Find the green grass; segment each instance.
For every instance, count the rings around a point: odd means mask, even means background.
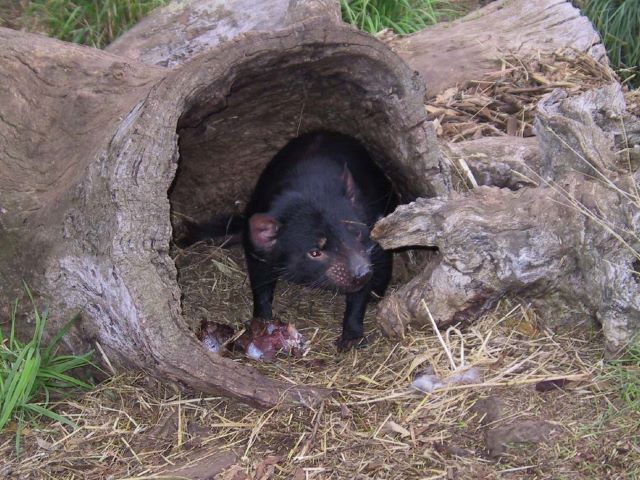
[[[76,319],[71,319],[52,339],[48,346],[42,345],[42,338],[48,315],[38,310],[28,287],[27,292],[33,305],[35,326],[32,338],[27,342],[21,342],[16,336],[16,321],[18,302],[14,304],[11,315],[9,332],[6,336],[0,329],[0,432],[12,422],[16,421],[16,450],[19,454],[21,434],[25,422],[32,422],[43,416],[76,428],[75,424],[67,418],[56,413],[48,408],[52,394],[60,395],[72,388],[90,389],[91,385],[68,374],[71,370],[91,364],[91,352],[80,356],[66,355],[57,355],[57,349],[62,338],[68,331]]]
[[[588,0],[581,3],[584,11],[601,35],[611,63],[627,81],[636,86],[640,86],[640,0]]]
[[[39,23],[47,29],[49,35],[63,40],[102,48],[110,43],[122,33],[132,26],[153,9],[166,4],[169,0],[33,0],[30,4],[25,13],[27,17],[36,17]]]
[[[609,367],[608,377],[619,384],[620,394],[625,406],[625,411],[633,410],[636,414],[640,414],[640,336],[631,345],[626,353],[621,359],[610,362]]]
[[[585,434],[592,435],[596,434],[604,429],[612,429],[621,432],[621,438],[631,438],[635,441],[640,438],[640,336],[637,336],[623,356],[619,359],[607,362],[600,380],[611,387],[606,389],[609,407],[591,426],[585,426]]]
[[[465,12],[446,1],[440,0],[341,0],[342,17],[347,22],[366,32],[374,34],[388,28],[399,34],[405,35],[415,32],[444,19],[450,19],[458,16]]]

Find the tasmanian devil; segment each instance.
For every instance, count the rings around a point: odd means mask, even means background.
[[[369,238],[370,229],[375,222],[395,208],[395,198],[388,180],[373,162],[365,148],[353,138],[336,133],[316,132],[303,135],[293,140],[277,154],[262,173],[246,208],[243,241],[254,303],[253,316],[271,320],[274,290],[278,279],[346,294],[346,308],[338,349],[345,350],[360,342],[364,335],[363,318],[371,293],[382,296],[391,277],[391,254],[383,250]]]
[[[272,305],[276,281],[281,279],[315,288],[339,292],[347,296],[341,336],[338,340],[338,350],[346,350],[361,342],[364,334],[363,319],[366,307],[372,293],[382,297],[390,279],[392,266],[391,254],[381,249],[369,236],[371,228],[378,219],[392,211],[397,204],[389,181],[374,163],[366,150],[357,140],[342,134],[323,132],[314,132],[297,137],[286,145],[271,161],[262,173],[245,210],[242,238],[254,302],[253,318],[273,319]]]

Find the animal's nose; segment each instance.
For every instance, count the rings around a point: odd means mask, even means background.
[[[354,266],[353,273],[354,279],[360,283],[363,283],[368,280],[372,276],[372,271],[371,267],[369,263],[360,263]]]

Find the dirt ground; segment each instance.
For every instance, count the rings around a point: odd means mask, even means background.
[[[607,378],[598,329],[584,326],[579,331],[553,332],[546,330],[534,313],[514,300],[505,300],[490,314],[444,339],[456,366],[475,367],[482,373],[478,384],[451,386],[425,394],[410,387],[414,376],[428,367],[443,379],[453,372],[442,344],[430,329],[414,330],[401,342],[379,336],[372,321],[375,307],[366,315],[370,346],[338,356],[333,343],[339,332],[343,298],[284,285],[278,291],[275,310],[282,320],[293,321],[312,346],[308,355],[300,359],[282,357],[271,363],[256,363],[236,353],[236,361],[254,365],[264,373],[284,380],[335,389],[335,394],[318,408],[300,407],[262,411],[222,398],[205,398],[143,376],[125,372],[102,383],[94,391],[60,402],[56,410],[71,417],[81,427],[74,431],[60,424],[33,425],[24,433],[21,457],[15,455],[11,428],[0,435],[0,478],[94,479],[99,478],[341,479],[602,478],[635,478],[640,474],[639,411],[625,409],[617,382]],[[227,250],[200,243],[187,251],[175,251],[187,316],[228,323],[238,329],[250,316],[249,288],[238,247]],[[420,258],[403,257],[396,281],[413,268],[419,268]]]

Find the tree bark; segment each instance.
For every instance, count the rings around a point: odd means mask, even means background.
[[[606,61],[606,54],[598,34],[584,15],[569,2],[562,0],[546,0],[535,2],[527,0],[496,0],[458,20],[433,26],[412,35],[397,38],[389,42],[391,46],[410,67],[419,72],[425,81],[428,95],[433,96],[449,87],[480,79],[486,74],[500,69],[502,59],[510,54],[525,55],[550,53],[567,47],[593,55],[596,59]],[[264,0],[258,3],[247,0],[176,0],[166,7],[154,12],[107,47],[107,51],[154,65],[173,67],[179,66],[200,53],[249,31],[270,31],[303,19],[318,17],[340,21],[339,1],[333,0]]]
[[[84,351],[97,343],[115,368],[141,368],[160,378],[174,380],[201,391],[232,396],[256,405],[271,406],[283,401],[310,403],[328,394],[322,389],[286,384],[204,350],[182,317],[176,267],[168,254],[171,235],[170,206],[195,217],[209,215],[222,206],[226,210],[248,192],[269,158],[299,131],[322,127],[352,133],[368,143],[379,162],[387,169],[408,194],[445,194],[441,166],[420,161],[429,130],[421,100],[425,91],[415,74],[383,44],[367,35],[319,16],[267,33],[249,33],[174,70],[146,65],[120,56],[7,29],[0,29],[2,89],[0,93],[0,268],[3,317],[8,319],[10,303],[21,295],[24,279],[50,310],[50,332],[79,311],[84,321],[65,339],[72,351]],[[27,316],[19,326],[29,328]]]
[[[378,311],[378,321],[384,333],[400,337],[409,323],[429,323],[427,307],[440,326],[469,321],[480,315],[506,294],[516,296],[533,305],[545,323],[578,325],[595,319],[602,325],[608,353],[614,354],[627,344],[640,328],[640,204],[638,167],[616,144],[625,135],[627,139],[638,134],[637,120],[625,115],[623,97],[618,84],[571,98],[557,90],[539,105],[536,130],[540,156],[526,168],[530,178],[539,182],[540,188],[509,189],[483,186],[462,194],[420,200],[401,207],[377,224],[372,235],[385,249],[412,246],[438,247],[440,254],[417,277],[385,298]]]
[[[106,50],[112,53],[153,65],[173,68],[181,65],[198,54],[217,47],[222,43],[230,41],[249,31],[273,31],[284,27],[289,24],[315,17],[330,19],[337,22],[340,14],[338,2],[331,0],[262,0],[258,2],[250,0],[175,0],[164,8],[157,9],[109,45]]]
[[[283,3],[272,0],[274,19],[253,19],[221,36],[202,25],[221,17],[213,15],[203,24],[194,17],[218,2],[191,2],[177,16],[180,27],[167,33],[167,48],[161,45],[159,29],[171,24],[178,10],[169,10],[132,33],[128,44],[124,41],[105,52],[0,28],[0,268],[3,317],[8,319],[10,302],[21,296],[23,279],[49,307],[51,331],[79,311],[83,322],[65,339],[70,349],[79,352],[98,344],[113,367],[142,369],[162,379],[170,379],[207,393],[228,395],[264,407],[284,402],[311,403],[329,394],[322,389],[286,384],[204,350],[182,317],[176,267],[168,253],[172,233],[170,219],[172,209],[199,220],[230,209],[247,196],[264,165],[292,136],[318,128],[336,130],[360,138],[406,200],[428,197],[417,204],[437,205],[430,223],[434,229],[463,202],[457,194],[447,200],[455,180],[449,150],[469,158],[483,147],[478,144],[440,148],[422,102],[425,95],[424,81],[401,58],[378,40],[337,21],[335,2],[291,1],[282,15]],[[519,169],[540,164],[542,179],[564,174],[548,160],[556,155],[571,155],[548,135],[537,149],[529,143],[502,148],[504,164],[515,165],[508,157],[514,148],[523,150]],[[486,195],[486,206],[476,205],[488,217],[493,196],[527,196],[528,189]],[[394,229],[385,222],[376,230],[385,246]],[[476,162],[476,178],[496,167],[488,162]],[[449,72],[450,85],[467,76],[461,61],[458,72]],[[402,308],[402,288],[387,300]],[[523,186],[503,175],[504,186],[515,189]],[[587,142],[569,129],[559,135]],[[484,183],[497,183],[497,173],[489,173]],[[509,242],[496,245],[509,258]],[[505,293],[518,282],[495,286]],[[464,258],[467,245],[460,242],[459,257]],[[19,327],[27,329],[30,320],[24,316]],[[456,246],[447,239],[440,251]],[[576,22],[564,22],[563,28],[575,28]],[[623,251],[611,250],[627,263]],[[467,302],[457,310],[470,313]],[[633,313],[634,299],[626,304]],[[474,161],[466,161],[473,174]],[[424,299],[431,295],[423,285]],[[188,35],[179,36],[183,25]],[[234,13],[233,3],[224,6]],[[609,237],[596,237],[607,244]]]
[[[517,190],[525,186],[539,186],[539,180],[532,177],[532,172],[539,171],[540,155],[537,139],[533,138],[510,137],[486,137],[481,139],[455,143],[439,143],[433,148],[442,150],[444,156],[449,159],[457,175],[456,190],[461,191],[465,190],[464,186],[471,188],[484,185]]]

